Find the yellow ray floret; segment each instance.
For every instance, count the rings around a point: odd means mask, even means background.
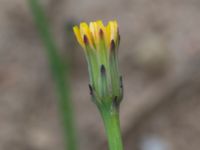
[[[85,46],[83,40],[81,36],[80,31],[78,27],[79,26],[74,26],[73,29],[75,35],[77,40],[82,47],[84,48]]]
[[[88,27],[88,24],[84,22],[80,23],[80,27],[76,26],[73,27],[74,32],[77,39],[77,40],[81,46],[85,49],[86,48],[86,44],[90,44],[88,45],[92,48],[97,48],[99,45],[101,38],[103,38],[103,39],[105,43],[107,48],[110,48],[110,44],[113,39],[116,45],[117,44],[118,34],[118,25],[116,21],[108,21],[110,22],[106,25],[108,26],[104,26],[101,20],[97,20],[99,21],[91,22],[90,23]],[[87,42],[89,43],[85,43],[84,38],[85,35],[87,38]],[[101,37],[102,35],[103,37]]]

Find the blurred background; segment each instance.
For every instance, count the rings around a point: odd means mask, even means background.
[[[124,98],[121,104],[121,124],[124,144],[126,150],[200,150],[200,71],[199,67],[200,63],[200,0],[93,0],[40,0],[51,24],[52,31],[60,48],[60,53],[64,58],[70,57],[70,80],[72,95],[72,101],[74,105],[80,149],[83,150],[100,150],[107,149],[106,139],[102,121],[95,105],[91,102],[88,87],[88,79],[87,68],[82,48],[77,44],[71,29],[72,25],[77,24],[81,21],[87,22],[102,19],[105,24],[110,20],[116,19],[119,24],[121,39],[119,54],[120,69],[123,76],[125,93]],[[62,126],[59,121],[57,103],[57,97],[54,84],[45,51],[26,0],[0,0],[0,150],[64,150],[64,146],[61,134],[62,132]]]

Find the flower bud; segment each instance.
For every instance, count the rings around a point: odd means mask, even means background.
[[[88,65],[89,75],[90,80],[89,89],[93,99],[98,106],[103,106],[106,104],[111,104],[116,107],[122,99],[123,93],[122,78],[119,73],[118,63],[117,50],[119,46],[120,37],[119,34],[118,25],[116,21],[110,21],[107,26],[103,25],[102,21],[90,22],[89,26],[84,22],[80,23],[80,27],[76,26],[73,27],[74,32],[77,40],[84,50],[84,51]]]

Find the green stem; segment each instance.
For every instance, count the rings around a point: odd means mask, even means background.
[[[37,25],[40,36],[45,47],[49,62],[52,72],[56,87],[58,95],[58,105],[60,113],[62,123],[64,128],[63,132],[66,143],[66,149],[71,150],[76,150],[78,149],[77,142],[77,138],[76,134],[74,118],[73,107],[70,97],[69,68],[69,64],[65,65],[61,58],[59,54],[59,50],[54,38],[50,31],[49,22],[48,24],[47,18],[38,0],[28,0],[36,25]]]
[[[108,140],[109,150],[123,150],[123,146],[122,141],[120,128],[119,115],[119,114],[118,110],[114,109],[108,110],[103,109],[101,112],[100,110],[101,114],[101,115],[103,119],[106,132]]]

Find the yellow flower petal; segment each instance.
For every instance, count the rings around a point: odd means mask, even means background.
[[[115,31],[114,36],[115,42],[117,40],[118,32],[118,25],[116,21],[113,21],[114,29],[114,33]]]
[[[82,47],[85,48],[85,45],[81,36],[80,30],[79,30],[78,26],[74,26],[73,29],[74,32],[77,39],[77,40]]]
[[[107,48],[109,49],[110,47],[111,42],[113,39],[115,43],[117,46],[118,38],[118,26],[117,21],[109,21],[107,25],[108,26],[104,26],[103,22],[100,20],[94,22],[90,22],[89,27],[88,24],[84,22],[80,23],[80,27],[79,29],[76,25],[74,28],[74,31],[78,41],[81,45],[83,47],[85,47],[85,44],[83,39],[85,35],[87,37],[90,47],[93,48],[98,49],[100,41],[100,35],[101,29],[103,32],[103,37]]]
[[[112,21],[109,22],[110,30],[110,41],[113,40],[114,40],[114,32],[115,34],[114,29],[114,25]]]
[[[98,45],[99,41],[98,27],[98,26],[96,22],[91,22],[90,25],[90,30],[92,34],[94,41],[95,45]]]
[[[105,26],[104,26],[102,21],[100,20],[97,21],[98,26],[98,30],[102,29],[104,31],[105,30]]]
[[[89,28],[87,24],[88,23],[82,22],[80,25],[80,32],[83,40],[84,35],[86,35],[88,39],[90,46],[93,47],[93,40],[90,29]]]
[[[107,47],[108,49],[110,47],[111,37],[111,28],[109,22],[108,25],[106,27],[106,39],[105,39]]]

